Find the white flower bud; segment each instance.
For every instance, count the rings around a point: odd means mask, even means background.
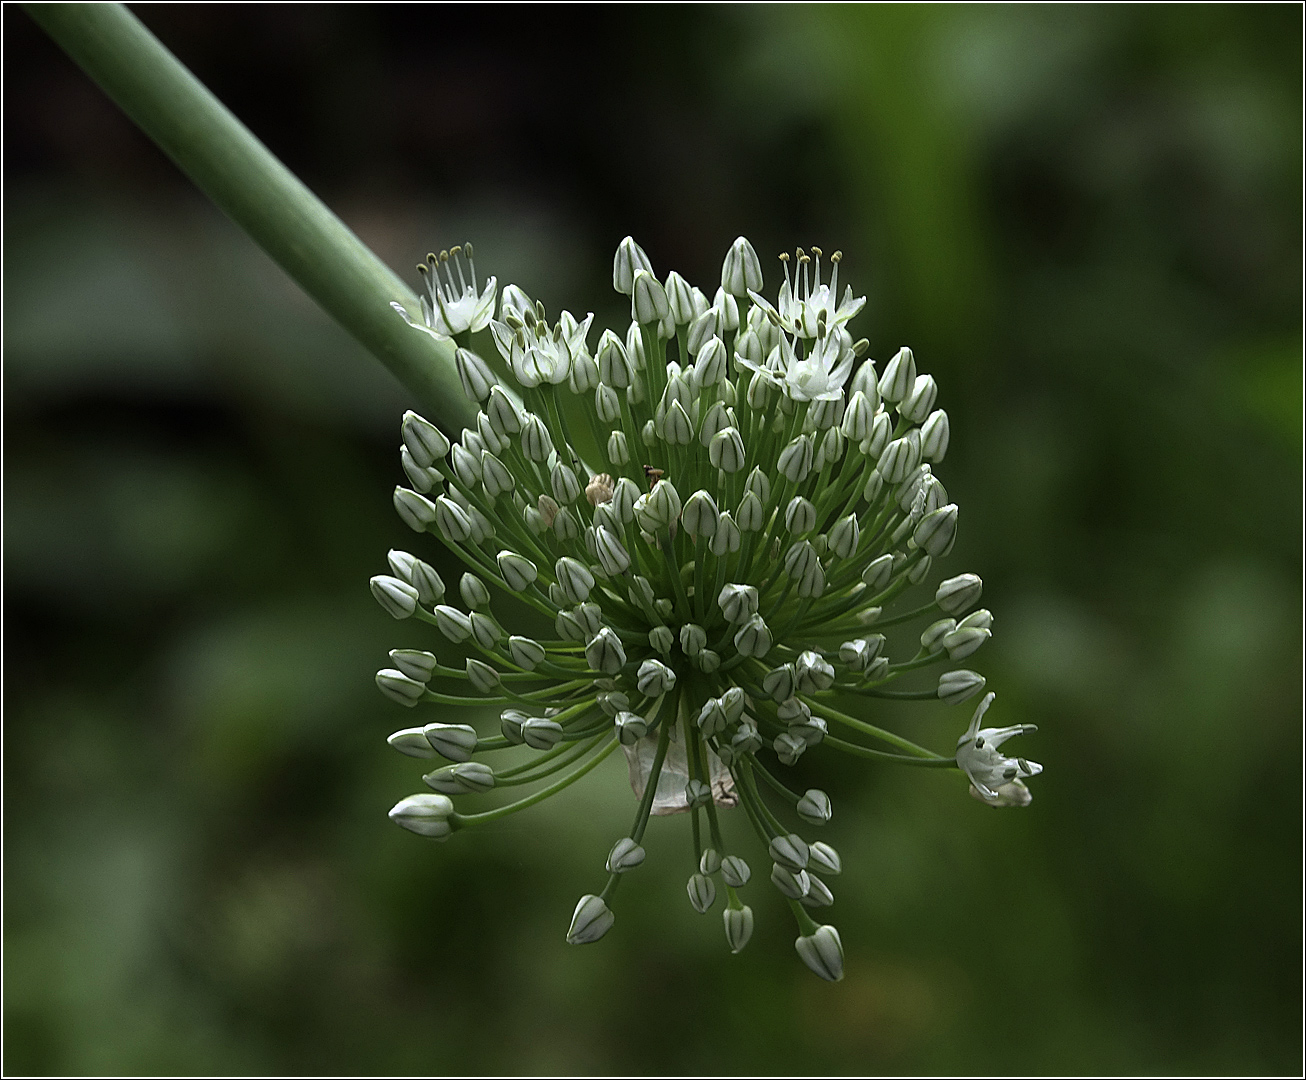
[[[731,746],[737,755],[741,756],[754,753],[762,747],[762,740],[756,727],[749,723],[740,724],[738,729],[731,739]]]
[[[390,746],[407,756],[426,759],[435,758],[435,751],[426,740],[421,727],[403,729],[388,736],[387,741]]]
[[[723,587],[718,597],[718,603],[728,623],[743,623],[757,614],[759,601],[756,587],[751,585],[728,584]]]
[[[721,285],[725,292],[733,297],[742,298],[747,296],[750,291],[760,291],[763,286],[763,277],[760,262],[754,249],[747,239],[741,236],[735,240],[726,256],[722,266]]]
[[[650,698],[657,697],[673,688],[676,683],[676,674],[661,661],[650,659],[641,664],[637,674],[637,687],[640,693]]]
[[[529,671],[533,669],[546,658],[546,650],[535,640],[520,636],[514,635],[509,637],[508,642],[509,655],[515,664]]]
[[[688,446],[694,439],[693,425],[683,405],[678,401],[672,401],[664,419],[662,431],[664,440],[671,445]]]
[[[679,638],[682,651],[688,656],[696,656],[706,646],[707,638],[706,631],[700,626],[692,623],[683,625],[680,629]]]
[[[703,649],[693,658],[699,670],[706,674],[712,674],[720,668],[721,658],[718,653],[710,649]]]
[[[617,576],[625,572],[630,565],[630,556],[618,538],[607,527],[601,526],[596,531],[596,547],[598,559],[605,573],[611,576]]]
[[[567,507],[560,507],[553,519],[553,530],[556,537],[561,541],[568,542],[575,540],[579,535],[579,527],[575,517]]]
[[[860,365],[854,374],[849,387],[849,393],[855,396],[858,392],[862,393],[873,412],[879,407],[880,399],[877,377],[874,366],[874,361],[868,359]]]
[[[732,413],[723,402],[718,401],[713,403],[703,416],[699,431],[699,441],[705,447],[710,447],[713,437],[719,432],[732,425]]]
[[[716,530],[719,514],[715,501],[707,491],[700,489],[689,498],[684,506],[681,518],[682,524],[689,535],[696,538],[700,535],[711,537]]]
[[[605,424],[610,424],[618,420],[620,416],[620,400],[615,390],[603,383],[599,383],[595,390],[595,411],[599,420]]]
[[[973,671],[963,669],[944,673],[939,679],[937,696],[946,703],[952,705],[961,703],[980,691],[986,683],[986,678]]]
[[[495,777],[493,771],[488,765],[478,762],[464,762],[459,764],[443,767],[423,776],[423,780],[433,789],[445,795],[476,794],[491,790],[495,785]]]
[[[666,528],[679,517],[682,507],[680,497],[670,481],[663,479],[658,481],[651,492],[640,497],[635,504],[635,516],[644,531],[655,534]]]
[[[873,593],[881,590],[888,584],[893,572],[893,554],[885,554],[871,561],[866,567],[860,578]]]
[[[497,381],[493,373],[483,359],[469,349],[457,348],[455,354],[456,366],[463,390],[468,399],[477,402],[486,400]]]
[[[745,492],[752,492],[764,506],[769,500],[771,493],[771,483],[766,474],[759,467],[755,467],[750,473],[745,483]]]
[[[441,535],[449,542],[457,544],[466,542],[472,534],[473,527],[471,517],[462,507],[446,496],[441,495],[430,509],[431,518],[437,526]],[[398,506],[400,492],[404,489],[397,489],[396,494],[396,506]]]
[[[438,664],[437,658],[430,652],[419,650],[399,649],[390,651],[389,655],[398,670],[412,679],[425,683],[430,680]]]
[[[831,906],[834,902],[833,893],[825,883],[814,873],[808,870],[809,892],[799,901],[805,906],[810,908]]]
[[[772,646],[773,640],[771,632],[761,615],[753,615],[734,636],[734,646],[742,656],[763,658]]]
[[[410,410],[405,413],[402,420],[401,429],[403,441],[417,465],[423,468],[428,468],[440,461],[449,453],[450,445],[449,441],[439,429],[418,414]]]
[[[777,862],[773,864],[770,881],[785,898],[797,900],[801,899],[810,890],[810,880],[805,870],[792,871]]]
[[[709,547],[713,554],[719,557],[739,551],[741,544],[741,531],[735,523],[732,515],[727,511],[721,514],[718,521],[717,529],[711,540]]]
[[[935,622],[926,628],[921,635],[920,642],[922,647],[926,652],[931,654],[943,651],[944,647],[943,639],[957,628],[956,619],[946,618]]]
[[[624,873],[641,865],[646,856],[645,849],[629,837],[622,837],[614,845],[610,852],[605,865],[608,872],[617,874]]]
[[[469,617],[469,623],[473,637],[482,649],[489,650],[496,647],[502,635],[499,628],[492,618],[478,611],[472,611]]]
[[[521,444],[523,455],[529,460],[537,463],[546,461],[554,448],[551,438],[542,420],[536,414],[527,414],[521,432]]]
[[[626,662],[626,655],[619,638],[611,628],[603,627],[588,643],[585,650],[586,660],[592,670],[606,674],[615,675],[619,673]]]
[[[376,685],[386,696],[406,707],[412,707],[427,692],[424,683],[412,678],[397,669],[381,669],[375,676]]]
[[[481,474],[480,452],[484,446],[480,446],[475,453],[464,444],[460,443],[452,445],[452,460],[454,472],[464,487],[470,488],[481,482]]]
[[[746,885],[751,875],[751,871],[746,861],[741,857],[734,855],[728,855],[722,859],[720,868],[723,880],[730,887],[738,889]]]
[[[820,443],[816,460],[814,467],[819,471],[827,464],[837,462],[842,458],[844,450],[844,437],[839,428],[833,427],[826,431]]]
[[[687,884],[687,891],[691,904],[697,912],[701,914],[706,913],[714,903],[716,894],[715,886],[711,878],[701,873],[697,873],[691,876]]]
[[[568,376],[569,389],[575,394],[584,394],[597,387],[600,381],[599,370],[596,362],[586,351],[582,351],[573,356],[572,363]]]
[[[595,578],[584,565],[572,557],[564,556],[555,562],[555,575],[559,586],[568,600],[574,603],[584,602],[588,597],[595,584]]]
[[[816,511],[812,503],[803,496],[795,496],[789,503],[786,509],[784,518],[787,531],[796,536],[803,536],[812,530],[816,523]]]
[[[442,484],[443,480],[442,474],[435,468],[423,468],[417,465],[406,445],[401,447],[401,464],[406,476],[418,492],[424,494],[428,493]]]
[[[881,396],[890,403],[900,402],[910,394],[916,380],[916,366],[911,349],[904,347],[891,359],[878,383],[878,388]]]
[[[924,460],[935,463],[941,462],[946,454],[949,442],[950,432],[948,417],[945,411],[940,409],[930,413],[921,428],[922,456]]]
[[[630,292],[632,300],[632,319],[642,325],[661,322],[670,316],[670,309],[666,292],[662,284],[648,271],[640,269],[635,271]]]
[[[742,499],[737,512],[738,523],[741,530],[747,532],[755,532],[762,528],[765,523],[765,508],[754,491],[746,491]]]
[[[859,445],[859,451],[872,460],[879,461],[892,436],[893,424],[887,412],[877,412],[872,420],[870,433]],[[867,495],[868,501],[873,501],[868,480]]]
[[[495,531],[491,523],[475,506],[468,508],[467,513],[471,526],[470,536],[473,543],[479,544],[493,536]]]
[[[728,358],[726,347],[720,338],[713,336],[699,349],[693,368],[695,384],[700,388],[714,386],[726,379]]]
[[[628,388],[633,380],[633,370],[624,345],[620,338],[610,330],[605,330],[597,346],[596,357],[601,382],[611,387],[621,390]]]
[[[628,711],[619,711],[614,719],[614,726],[620,743],[624,746],[632,746],[647,734],[648,725],[644,718],[636,713]]]
[[[423,726],[423,733],[431,745],[439,754],[452,761],[464,762],[469,760],[477,745],[477,736],[475,731],[470,725],[453,725],[434,723]]]
[[[660,654],[664,656],[669,656],[674,645],[675,638],[671,629],[663,624],[651,629],[648,636],[651,647]]]
[[[959,628],[991,629],[993,621],[992,613],[986,609],[979,609],[962,619],[958,624]]]
[[[837,930],[833,926],[823,925],[811,935],[798,937],[795,942],[795,947],[800,957],[809,969],[825,980],[833,982],[841,981],[843,977],[844,954],[842,944]]]
[[[913,534],[914,543],[932,556],[937,557],[946,554],[955,539],[958,513],[957,504],[948,504],[926,515],[917,526]]]
[[[551,486],[555,500],[561,505],[567,505],[575,502],[582,492],[581,486],[573,469],[559,460],[554,466],[550,475]]]
[[[819,559],[814,548],[808,540],[799,540],[789,547],[784,558],[784,570],[787,576],[800,579],[808,572],[814,563],[819,563]]]
[[[830,800],[826,793],[818,789],[808,789],[798,802],[796,808],[798,815],[806,821],[812,824],[821,825],[828,823],[832,817],[832,808]],[[809,848],[809,866],[812,861]]]
[[[630,458],[626,437],[623,431],[614,429],[609,436],[607,446],[607,454],[608,460],[614,467],[621,467],[628,463]]]
[[[835,681],[834,667],[815,651],[809,650],[801,653],[795,665],[795,671],[799,692],[808,694],[829,689]]]
[[[587,894],[580,899],[575,910],[566,938],[568,944],[582,944],[595,942],[604,936],[615,922],[615,916],[601,898],[592,894]]]
[[[428,564],[406,552],[392,549],[388,554],[388,562],[397,577],[411,585],[417,590],[419,603],[425,606],[432,606],[443,598],[445,587],[438,573]]]
[[[781,763],[787,766],[791,766],[795,764],[807,748],[808,744],[805,738],[798,734],[788,731],[777,736],[773,742],[773,747]]]
[[[401,520],[416,532],[425,532],[430,524],[437,521],[437,506],[420,494],[407,488],[396,487],[393,496],[393,504]]]
[[[809,706],[799,698],[793,696],[780,703],[777,711],[778,717],[781,721],[789,724],[798,723],[804,723],[811,718],[811,711]]]
[[[772,670],[763,677],[762,689],[777,703],[785,702],[793,696],[797,688],[797,677],[793,663],[786,663]]]
[[[772,376],[764,371],[759,370],[754,372],[746,392],[746,401],[751,408],[760,413],[767,409],[770,392],[776,385]]]
[[[720,701],[716,698],[709,698],[702,707],[697,719],[697,723],[704,737],[709,738],[722,732],[727,725],[725,714]]]
[[[754,921],[752,909],[747,905],[743,905],[739,908],[728,907],[722,912],[726,938],[732,954],[737,954],[747,945],[753,931]]]
[[[711,308],[696,316],[689,326],[686,340],[688,351],[691,356],[697,356],[705,344],[726,329],[721,323],[722,313],[714,304]]]
[[[858,547],[860,536],[860,530],[856,514],[850,514],[838,520],[831,528],[827,536],[829,549],[832,554],[841,558],[846,558],[852,555]]]
[[[449,819],[453,812],[453,805],[450,799],[444,795],[425,793],[407,797],[396,804],[389,812],[389,818],[396,824],[417,834],[439,840],[445,840],[455,828]]]
[[[925,420],[933,408],[938,392],[937,384],[931,375],[925,374],[915,378],[910,392],[897,406],[900,416],[912,423],[920,423]]]
[[[719,330],[731,332],[739,330],[740,318],[738,301],[734,295],[727,292],[722,287],[718,287],[713,297],[712,308],[717,314]]]
[[[516,406],[511,400],[501,386],[496,385],[492,389],[485,409],[491,426],[498,435],[505,439],[521,431],[522,423]]]
[[[800,434],[781,451],[777,465],[779,472],[793,483],[802,483],[807,477],[814,461],[814,451],[811,438],[805,434]]]
[[[837,851],[830,845],[822,840],[809,845],[808,870],[817,870],[825,874],[837,876],[842,872],[842,861]]]
[[[550,750],[560,742],[564,733],[561,725],[551,720],[531,717],[524,720],[521,726],[522,737],[525,744],[537,750]]]
[[[488,607],[491,599],[488,589],[480,579],[469,573],[465,573],[460,581],[459,590],[464,603],[470,610],[479,610]]]
[[[746,457],[742,437],[736,428],[729,426],[714,434],[708,445],[710,463],[729,475],[741,470],[746,461]]]
[[[668,311],[663,313],[662,317],[669,313],[676,326],[688,325],[696,316],[695,305],[690,286],[678,272],[671,270],[668,275],[665,284],[665,297]],[[641,322],[651,321],[646,319],[640,319]]]
[[[522,592],[538,579],[538,570],[533,562],[511,551],[503,550],[498,553],[496,561],[501,576],[510,589],[516,592]]]
[[[947,650],[950,659],[954,661],[964,659],[978,650],[991,635],[990,629],[974,626],[958,626],[958,628],[945,636],[942,643]]]
[[[414,614],[418,603],[418,591],[412,586],[398,578],[387,575],[379,575],[371,578],[370,585],[373,596],[384,609],[396,619],[410,618]]]
[[[521,730],[522,726],[529,717],[521,711],[516,709],[506,709],[501,712],[501,730],[506,739],[512,744],[519,745],[523,743]]]
[[[475,658],[467,658],[466,663],[466,673],[472,686],[482,693],[489,694],[501,685],[500,675],[493,667]]]
[[[448,605],[438,605],[434,610],[438,628],[450,640],[456,643],[464,641],[471,635],[471,626],[470,617],[461,611]]]
[[[889,442],[878,459],[877,470],[888,484],[898,484],[908,476],[920,464],[920,445],[919,430],[912,429],[901,438]]]
[[[847,438],[858,443],[869,438],[871,434],[875,414],[872,406],[865,394],[861,391],[857,391],[851,397],[843,418],[840,429]]]

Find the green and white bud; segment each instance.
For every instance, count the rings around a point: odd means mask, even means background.
[[[766,521],[765,508],[755,492],[747,490],[741,500],[737,513],[738,524],[742,532],[755,532],[764,527]]]
[[[787,731],[777,736],[773,742],[772,746],[780,762],[787,766],[793,766],[799,759],[808,747],[807,741],[802,735]]]
[[[719,431],[712,437],[708,447],[710,463],[727,474],[734,474],[740,470],[746,462],[746,454],[741,435],[735,427],[729,426]]]
[[[913,534],[915,544],[934,557],[942,556],[948,551],[955,539],[958,514],[957,504],[950,503],[926,515],[917,526]]]
[[[627,872],[642,864],[646,856],[645,849],[629,837],[622,837],[614,845],[607,858],[605,867],[609,873],[619,874]]]
[[[386,696],[406,707],[413,707],[427,691],[424,683],[410,677],[397,669],[381,669],[375,676],[376,685]]]
[[[405,619],[410,617],[416,612],[419,597],[417,589],[398,578],[387,575],[378,575],[370,579],[371,592],[380,605],[395,619]]]
[[[598,366],[596,362],[588,353],[583,351],[573,356],[572,363],[568,376],[568,385],[573,394],[584,394],[597,387],[600,381]]]
[[[466,674],[473,687],[483,693],[489,694],[501,685],[501,679],[499,673],[491,666],[475,658],[467,658],[466,663]]]
[[[925,461],[936,463],[943,461],[949,444],[950,432],[948,417],[945,411],[940,409],[931,413],[921,427],[922,457]]]
[[[597,895],[587,894],[580,899],[575,910],[566,938],[567,944],[583,944],[595,942],[604,936],[615,922],[615,916],[603,901]]]
[[[697,724],[705,738],[710,738],[724,731],[727,725],[725,714],[719,699],[711,697],[702,707],[697,719]]]
[[[832,816],[832,807],[830,799],[826,793],[818,789],[808,789],[798,802],[796,806],[796,811],[803,820],[815,825],[823,825],[829,822]]]
[[[769,846],[769,853],[775,862],[794,872],[806,869],[809,853],[808,845],[795,833],[773,838]]]
[[[600,421],[605,424],[610,424],[617,421],[620,416],[620,400],[615,390],[603,383],[599,383],[595,390],[595,411]]]
[[[668,273],[664,288],[669,313],[676,326],[688,325],[696,316],[695,299],[689,285],[679,273],[673,270]]]
[[[658,653],[664,656],[669,656],[676,640],[673,631],[665,625],[660,625],[652,629],[648,635],[650,644]]]
[[[556,537],[565,543],[575,540],[580,534],[579,526],[576,517],[568,507],[560,507],[553,520],[553,530]]]
[[[426,494],[439,487],[443,481],[442,474],[435,468],[423,468],[417,465],[406,446],[401,446],[401,465],[410,482],[419,493]]]
[[[699,489],[685,503],[681,517],[681,523],[689,535],[696,538],[701,535],[710,538],[715,532],[719,516],[719,512],[714,499],[706,490]]]
[[[687,784],[685,790],[685,798],[687,806],[691,809],[704,806],[712,800],[712,792],[707,783],[698,779],[690,779]]]
[[[491,790],[495,785],[495,777],[493,771],[488,765],[478,762],[465,762],[459,764],[443,767],[423,776],[423,780],[433,789],[445,795],[476,794]]]
[[[958,628],[944,637],[943,644],[947,650],[950,659],[954,661],[966,658],[978,650],[991,635],[990,629],[973,626],[958,626]]]
[[[833,893],[825,883],[814,873],[808,870],[809,892],[799,900],[806,907],[813,908],[831,906],[834,902]]]
[[[812,503],[803,496],[795,496],[786,507],[784,518],[786,530],[792,535],[799,537],[803,536],[814,529],[816,524],[816,510]]]
[[[956,619],[947,618],[936,621],[926,628],[923,632],[920,639],[921,646],[924,651],[931,654],[943,651],[944,647],[944,638],[957,628]]]
[[[993,621],[992,613],[987,609],[979,609],[962,619],[958,624],[959,628],[991,629]]]
[[[523,455],[530,461],[541,463],[545,462],[554,450],[552,440],[546,427],[541,419],[533,413],[527,413],[520,436]]]
[[[619,638],[613,630],[604,626],[588,643],[585,650],[585,657],[592,670],[610,675],[618,674],[626,662],[626,655]]]
[[[620,691],[609,691],[598,694],[598,703],[601,709],[608,717],[613,718],[621,711],[629,709],[630,703],[628,695]]]
[[[723,919],[726,938],[732,954],[737,954],[746,946],[753,932],[754,920],[752,909],[746,904],[738,908],[728,907],[723,911]]]
[[[401,487],[396,487],[393,496],[393,503],[396,511],[403,522],[416,532],[425,532],[430,524],[435,523],[438,519],[438,504],[433,504],[420,493]]]
[[[735,240],[726,256],[722,267],[721,286],[727,294],[740,299],[746,297],[750,291],[760,291],[763,286],[763,276],[761,266],[756,252],[749,241],[741,236]]]
[[[676,683],[676,675],[667,665],[658,660],[648,659],[641,664],[638,670],[636,684],[640,693],[650,698],[655,698],[672,689]]]
[[[466,572],[460,580],[459,588],[461,597],[468,608],[474,610],[480,610],[488,608],[491,600],[489,592],[484,583],[474,575]]]
[[[888,583],[894,571],[892,554],[886,554],[877,558],[867,565],[861,576],[862,580],[872,592],[880,592]]]
[[[482,649],[489,650],[496,647],[502,636],[502,632],[492,618],[481,612],[473,611],[469,616],[469,623],[472,635]]]
[[[396,804],[389,812],[390,820],[404,828],[419,835],[439,840],[447,839],[455,825],[449,820],[454,811],[452,801],[444,795],[424,793],[407,797]]]
[[[517,709],[506,709],[501,714],[501,730],[505,738],[512,744],[518,745],[523,744],[522,725],[529,719],[528,715]]]
[[[433,723],[423,726],[423,733],[433,748],[441,755],[454,762],[464,762],[469,760],[477,745],[477,734],[470,725],[454,725]]]
[[[630,458],[627,442],[624,432],[615,429],[609,436],[607,446],[607,457],[609,462],[616,467],[624,466],[629,462]]]
[[[419,530],[412,521],[405,518],[406,522],[417,531],[424,531],[427,524],[433,521],[437,526],[441,536],[451,543],[458,544],[464,543],[471,537],[473,530],[472,520],[468,512],[448,497],[441,495],[432,507],[428,502],[425,507],[417,508],[423,521],[428,515],[431,521],[426,521]],[[399,508],[400,495],[403,489],[397,489],[395,494],[396,508]],[[400,516],[404,517],[404,511],[400,509]]]
[[[668,409],[663,424],[662,434],[664,439],[669,445],[686,446],[690,445],[694,439],[693,423],[681,402],[675,400]]]
[[[412,679],[425,683],[431,679],[438,665],[437,658],[430,652],[418,650],[400,649],[390,651],[389,655],[398,670]]]
[[[883,399],[891,403],[898,403],[910,395],[916,380],[916,366],[911,349],[904,347],[891,359],[878,383],[879,392]]]
[[[537,750],[550,750],[561,741],[564,733],[563,728],[556,722],[548,719],[531,717],[524,720],[521,726],[521,732],[524,743]]]
[[[452,461],[454,472],[464,487],[473,488],[482,481],[482,470],[480,458],[485,447],[479,445],[473,450],[463,443],[455,443],[452,448]],[[465,429],[464,437],[468,442],[472,441],[469,434]],[[481,442],[477,436],[476,443]]]
[[[679,638],[682,651],[688,656],[692,657],[698,655],[706,645],[707,639],[706,631],[700,626],[696,624],[685,624],[680,629]]]
[[[630,565],[630,556],[620,541],[607,527],[600,527],[596,530],[595,539],[596,551],[599,562],[604,572],[611,577],[618,576],[626,571]]]
[[[808,968],[823,979],[833,982],[841,981],[843,977],[844,953],[840,937],[836,928],[829,925],[822,925],[811,935],[798,937],[795,942],[796,951]]]
[[[690,878],[687,884],[687,891],[691,905],[701,914],[706,913],[714,903],[716,895],[715,886],[711,878],[701,873],[695,873]]]
[[[914,471],[920,462],[920,445],[919,430],[912,429],[901,438],[889,442],[878,459],[877,471],[888,484],[898,484]]]
[[[856,551],[860,540],[860,528],[856,514],[849,514],[835,522],[827,535],[830,553],[841,558],[848,558]]]
[[[859,390],[853,393],[844,414],[840,430],[852,442],[859,443],[871,436],[875,414],[874,408],[866,394]]]
[[[816,870],[824,874],[836,876],[842,872],[842,861],[837,851],[830,845],[823,841],[816,841],[809,846],[809,855],[808,866],[809,870]]]
[[[727,378],[728,354],[725,346],[720,338],[715,336],[708,339],[699,350],[693,368],[694,381],[697,388],[713,387],[723,382]]]
[[[445,590],[444,584],[438,573],[430,565],[406,552],[392,549],[388,555],[388,562],[395,576],[411,585],[417,590],[419,603],[425,606],[433,606],[443,598]]]
[[[814,459],[814,451],[811,437],[805,434],[800,434],[787,445],[780,453],[777,465],[779,473],[795,484],[802,483],[807,477],[812,467]]]
[[[619,390],[627,389],[633,381],[633,370],[624,345],[620,338],[609,329],[605,329],[598,343],[596,354],[600,380],[604,384]]]
[[[880,459],[892,436],[893,424],[888,414],[881,410],[875,416],[872,421],[870,434],[859,445],[859,451],[872,460],[876,461]],[[867,501],[873,501],[872,484],[878,472],[867,483],[865,494]],[[878,494],[878,486],[874,489]]]
[[[982,690],[986,683],[986,678],[973,671],[963,669],[944,673],[939,679],[937,695],[944,702],[951,705],[960,704]]]
[[[521,593],[538,579],[538,569],[531,561],[513,552],[503,550],[498,553],[496,560],[501,577],[511,590]]]
[[[510,657],[516,665],[528,671],[534,670],[536,666],[545,659],[546,651],[537,641],[526,637],[514,635],[508,638],[508,649]]]
[[[694,318],[687,331],[686,342],[689,354],[696,357],[713,337],[718,337],[727,328],[722,326],[722,311],[714,305]]]
[[[427,759],[435,757],[435,752],[426,739],[420,727],[402,729],[391,734],[387,739],[389,745],[406,756]]]
[[[799,693],[809,694],[829,689],[835,681],[835,671],[831,664],[813,650],[806,650],[798,658],[794,667]]]
[[[737,552],[741,545],[741,532],[730,512],[722,512],[719,518],[716,531],[713,535],[709,548],[713,554],[719,557]]]
[[[736,650],[743,656],[760,658],[770,651],[773,644],[773,638],[770,630],[761,615],[753,615],[735,635],[733,640]]]
[[[443,460],[450,450],[450,442],[439,429],[418,414],[410,410],[405,413],[402,420],[401,429],[403,441],[416,464],[423,468],[428,468]]]
[[[578,499],[582,492],[582,488],[573,469],[568,465],[560,461],[554,465],[550,475],[550,482],[554,498],[560,506],[572,504]]]
[[[485,409],[490,425],[501,438],[505,439],[520,432],[522,427],[521,419],[516,406],[508,396],[501,386],[495,385],[491,390]]]
[[[978,575],[970,574],[963,574],[941,582],[935,594],[935,602],[941,609],[954,615],[962,613],[978,601],[982,593],[982,582]]]
[[[722,287],[718,287],[714,294],[711,307],[717,313],[720,329],[725,331],[732,332],[738,330],[740,322],[739,304],[737,298]]]
[[[633,278],[630,293],[632,301],[631,310],[633,320],[642,325],[661,322],[670,316],[670,307],[665,288],[652,273],[642,269],[636,269]]]
[[[793,871],[777,862],[773,864],[770,880],[777,890],[788,899],[799,900],[806,895],[810,888],[810,880],[805,870]]]
[[[583,563],[569,556],[564,556],[555,562],[555,574],[558,584],[566,598],[572,603],[578,604],[587,600],[595,584],[594,576]]]
[[[699,434],[699,441],[705,447],[709,447],[714,436],[731,425],[733,412],[722,401],[715,401],[704,415],[700,425]]]
[[[488,398],[497,381],[493,373],[484,360],[475,353],[465,348],[457,348],[455,354],[456,367],[464,393],[470,401],[483,402]]]
[[[782,703],[793,697],[797,689],[797,676],[793,663],[786,663],[769,672],[763,677],[762,688],[775,702]]]
[[[636,713],[628,711],[619,711],[614,718],[614,726],[620,743],[624,746],[633,746],[648,733],[648,725],[644,717]]]
[[[613,278],[613,287],[617,292],[630,295],[633,288],[633,281],[635,273],[640,270],[651,273],[652,265],[646,253],[629,235],[621,242],[614,257]]]
[[[434,610],[438,629],[451,641],[458,643],[464,641],[471,636],[472,630],[470,618],[467,614],[449,605],[438,605]]]
[[[915,377],[911,391],[897,406],[899,415],[907,421],[918,424],[926,420],[934,406],[938,389],[933,377],[927,374]]]
[[[708,847],[702,853],[700,857],[699,868],[701,873],[705,875],[711,875],[716,873],[720,870],[721,864],[721,856],[714,848]]]
[[[744,887],[751,877],[751,871],[746,861],[737,855],[729,855],[722,858],[720,869],[723,881],[731,887],[736,889]]]

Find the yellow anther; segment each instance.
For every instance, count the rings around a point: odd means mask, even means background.
[[[842,253],[840,250],[836,250],[830,257],[831,262],[838,263],[842,258]]]
[[[822,249],[816,246],[812,246],[811,250],[819,259],[823,254]]]

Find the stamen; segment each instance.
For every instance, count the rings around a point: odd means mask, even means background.
[[[455,257],[460,254],[462,248],[455,246],[451,251],[451,255],[458,271],[459,281],[462,293],[467,292],[467,283],[463,271],[463,260]]]

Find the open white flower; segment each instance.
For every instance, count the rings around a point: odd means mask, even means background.
[[[831,257],[832,270],[829,284],[822,283],[820,265],[821,249],[812,247],[816,262],[800,248],[796,252],[798,265],[792,281],[789,272],[789,258],[787,254],[780,256],[784,266],[785,280],[779,291],[775,309],[755,291],[749,294],[753,300],[776,313],[784,329],[806,339],[816,339],[826,331],[845,324],[859,313],[866,303],[866,296],[854,297],[850,286],[846,288],[842,301],[837,301],[838,266],[843,254],[837,250]]]
[[[1040,764],[1021,758],[1009,758],[1000,753],[998,748],[1013,736],[1037,730],[1036,725],[1017,725],[1009,727],[980,729],[979,724],[996,695],[990,691],[977,707],[967,731],[960,737],[957,745],[956,760],[959,768],[965,773],[983,800],[992,805],[1024,805],[1028,800],[1024,802],[1009,798],[1005,789],[1019,779],[1036,775],[1043,770]]]
[[[798,359],[792,347],[787,350],[785,380],[790,398],[797,401],[834,400],[840,398],[845,384],[851,372],[855,356],[852,338],[843,327],[837,327],[819,338],[802,359]]]
[[[470,243],[437,253],[428,253],[427,262],[418,265],[429,294],[421,298],[425,326],[414,322],[399,304],[391,304],[413,326],[426,331],[439,340],[451,339],[460,335],[479,332],[488,325],[494,309],[497,291],[497,279],[491,276],[478,294],[472,247]]]

